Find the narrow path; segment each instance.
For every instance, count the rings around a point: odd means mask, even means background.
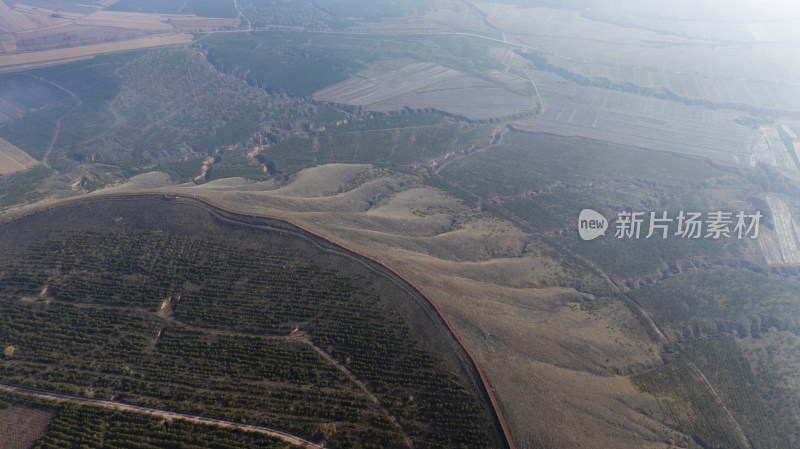
[[[45,154],[42,159],[42,161],[45,165],[50,166],[48,162],[49,157],[57,141],[60,134],[61,122],[63,118],[70,114],[82,105],[82,101],[71,91],[61,85],[46,79],[36,76],[30,75],[34,78],[42,82],[48,83],[69,94],[76,102],[76,104],[60,117],[56,120],[56,128],[53,137]]]
[[[238,3],[238,0],[234,0],[234,5],[239,17],[243,19],[247,22],[247,27],[245,31],[249,31],[248,32],[252,30],[252,25],[249,19],[246,15],[243,14]]]
[[[397,420],[381,402],[377,396],[359,379],[346,367],[338,362],[330,355],[315,344],[306,333],[296,330],[288,335],[264,335],[242,332],[234,332],[222,330],[211,330],[191,325],[177,320],[173,318],[170,306],[174,298],[170,295],[162,304],[157,314],[168,322],[174,323],[186,328],[211,334],[233,337],[243,337],[247,338],[255,336],[271,340],[290,341],[300,342],[310,347],[327,362],[341,372],[368,397],[371,401],[392,423],[402,435],[406,446],[410,448],[414,447],[413,442]],[[162,327],[158,333],[157,338],[159,338],[164,328]]]
[[[344,374],[348,379],[362,390],[370,399],[384,414],[402,434],[406,446],[410,448],[414,447],[411,439],[405,432],[396,419],[383,405],[375,394],[370,391],[363,382],[358,379],[348,368],[342,365],[326,352],[317,346],[305,335],[298,332],[288,338],[303,342],[308,345],[324,359]]]
[[[0,389],[11,392],[34,396],[59,402],[70,402],[78,404],[103,407],[111,409],[138,412],[170,419],[181,419],[203,424],[207,424],[262,433],[277,437],[292,444],[314,449],[322,449],[323,447],[301,438],[278,430],[266,427],[249,425],[211,418],[185,414],[104,400],[84,398],[70,395],[4,384],[0,383]]]

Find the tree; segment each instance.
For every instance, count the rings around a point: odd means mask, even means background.
[[[16,348],[14,346],[10,345],[4,349],[4,354],[6,358],[11,358],[15,352],[16,350]]]

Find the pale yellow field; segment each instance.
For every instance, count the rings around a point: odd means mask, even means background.
[[[176,34],[178,35],[153,36],[117,42],[83,46],[54,50],[50,50],[18,54],[0,55],[0,72],[40,66],[72,60],[82,59],[102,54],[146,48],[162,46],[184,44],[190,42],[193,37],[189,34]]]
[[[36,164],[38,162],[23,151],[0,137],[0,174],[5,175],[24,170]]]
[[[120,28],[135,29],[151,31],[169,31],[173,29],[171,25],[166,22],[166,18],[159,15],[127,12],[105,11],[98,11],[87,16],[81,18],[75,21],[76,24],[84,25],[105,26]]]
[[[11,33],[38,28],[35,22],[34,22],[21,13],[10,8],[4,2],[0,1],[0,33]]]
[[[534,105],[532,97],[508,90],[507,85],[524,85],[528,82],[507,73],[501,76],[514,78],[511,83],[501,77],[496,83],[487,81],[476,76],[436,64],[404,59],[377,64],[350,79],[315,93],[314,99],[363,106],[370,110],[381,112],[397,111],[407,107],[413,109],[433,108],[472,119],[479,120],[505,116],[532,109]]]

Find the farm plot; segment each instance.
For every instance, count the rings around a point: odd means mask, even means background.
[[[12,9],[0,0],[0,32],[5,33],[13,33],[37,28],[37,25],[32,20],[21,13]]]
[[[795,68],[787,66],[785,59],[796,53],[796,49],[769,49],[767,58],[744,49],[709,50],[704,48],[680,49],[659,49],[642,46],[638,48],[609,44],[595,47],[602,56],[588,61],[582,57],[578,59],[570,57],[547,57],[550,62],[571,72],[594,79],[603,79],[619,83],[628,83],[657,90],[667,89],[679,97],[695,99],[724,104],[739,104],[767,110],[796,111],[800,93],[800,87],[794,82],[797,72]],[[770,67],[770,71],[751,67],[760,65]],[[615,55],[624,51],[629,55],[623,57]],[[669,67],[663,67],[663,61],[670,61]],[[737,73],[737,78],[731,78],[729,73]],[[697,61],[705,61],[698,66]],[[654,54],[659,60],[653,59]]]
[[[127,12],[105,11],[98,11],[75,21],[78,24],[100,26],[109,26],[119,28],[127,28],[154,31],[169,31],[173,28],[166,22],[167,18],[159,15]]]
[[[0,55],[0,72],[30,68],[76,60],[85,59],[96,55],[130,50],[189,43],[193,37],[189,33],[163,36],[153,36],[118,42],[88,45],[55,50],[49,50],[20,54]]]
[[[747,23],[724,24],[696,19],[686,21],[653,19],[650,15],[625,17],[608,15],[598,10],[577,12],[545,8],[520,8],[511,5],[477,4],[487,15],[488,22],[508,32],[513,32],[516,39],[546,56],[550,63],[577,75],[659,90],[668,89],[681,97],[724,103],[744,104],[767,110],[797,111],[800,88],[797,83],[798,69],[793,62],[796,53],[796,23],[785,17],[778,17],[767,26],[748,17]],[[723,41],[731,44],[719,45]]]
[[[472,75],[432,63],[407,60],[398,60],[376,66],[369,70],[360,73],[348,80],[313,94],[315,99],[362,106],[370,110],[382,112],[396,111],[404,108],[419,109],[432,108],[471,119],[480,120],[509,115],[532,108],[532,98],[515,93]]]
[[[538,90],[545,104],[545,112],[540,116],[516,122],[519,129],[569,136],[579,136],[661,151],[666,151],[708,158],[722,164],[733,166],[749,166],[753,146],[757,143],[760,136],[759,131],[733,123],[743,114],[724,110],[719,111],[653,98],[594,87],[566,84],[554,74],[536,71],[534,75]]]
[[[231,213],[181,199],[167,201],[154,196],[101,199],[54,209],[3,225],[0,256],[0,345],[18,347],[12,360],[0,365],[0,373],[7,382],[160,409],[275,428],[334,447],[400,447],[402,439],[418,447],[488,447],[491,441],[490,411],[481,402],[467,367],[462,369],[455,340],[414,290],[326,241],[282,222]],[[46,312],[35,305],[35,295],[51,304]],[[35,229],[37,238],[23,242],[18,237]],[[52,246],[66,256],[46,260]],[[50,371],[46,367],[65,359],[67,365]],[[336,427],[320,436],[320,427]],[[87,221],[87,210],[100,210]]]
[[[750,166],[754,166],[758,163],[762,163],[773,166],[790,170],[794,170],[798,168],[793,159],[792,154],[794,148],[790,151],[781,139],[779,131],[776,127],[770,126],[760,128],[761,136],[758,141],[753,147]]]
[[[5,175],[24,170],[36,164],[38,162],[26,153],[0,137],[0,175]]]
[[[91,9],[83,14],[79,13],[59,11],[51,9],[22,4],[16,4],[13,11],[25,16],[38,28],[63,26],[69,23],[73,20],[81,17],[93,11]],[[24,33],[29,30],[21,32]]]
[[[788,206],[783,200],[773,197],[768,197],[767,200],[773,220],[774,226],[774,231],[769,229],[763,229],[763,233],[759,235],[759,243],[765,258],[769,264],[781,264],[796,265],[800,264],[800,226],[794,218]]]

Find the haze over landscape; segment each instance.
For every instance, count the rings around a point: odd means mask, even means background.
[[[456,0],[0,0],[0,350],[0,448],[197,448],[304,447],[693,448],[800,448],[800,61],[800,8],[791,1]]]

